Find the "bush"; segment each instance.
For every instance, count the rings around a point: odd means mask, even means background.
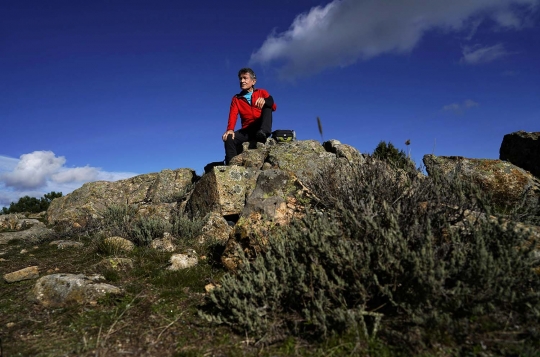
[[[114,205],[108,207],[103,213],[103,218],[102,225],[109,235],[122,237],[133,241],[136,245],[141,246],[149,245],[153,239],[161,238],[165,232],[170,232],[171,228],[171,224],[167,221],[160,218],[138,215],[135,207],[124,205]]]
[[[102,214],[103,218],[100,224],[109,235],[118,236],[128,239],[140,246],[144,246],[150,244],[153,239],[160,238],[167,232],[176,237],[181,238],[182,242],[191,245],[196,244],[195,239],[201,234],[204,221],[200,219],[190,219],[179,211],[175,212],[169,221],[159,217],[137,215],[137,210],[135,207],[126,205],[111,205]]]
[[[193,244],[195,239],[202,233],[202,229],[204,225],[204,220],[200,219],[197,217],[191,219],[185,215],[177,211],[171,218],[172,229],[171,227],[171,234],[178,237],[181,237],[183,241],[192,242]]]
[[[456,180],[450,181],[438,178],[409,177],[407,181],[400,181],[381,164],[369,159],[366,164],[352,168],[334,167],[325,172],[310,186],[325,205],[318,208],[327,213],[311,214],[270,238],[267,250],[252,262],[246,261],[236,274],[228,274],[223,278],[221,287],[212,291],[201,314],[210,321],[227,324],[241,331],[268,340],[289,334],[318,338],[357,329],[364,337],[373,336],[376,319],[382,316],[378,336],[391,345],[407,346],[412,350],[443,344],[456,348],[488,336],[485,347],[502,354],[515,353],[521,347],[538,339],[538,318],[540,314],[540,280],[533,270],[538,264],[527,236],[513,227],[511,223],[504,229],[502,222],[488,219],[489,209],[475,188]],[[346,179],[334,180],[331,176],[348,172]],[[458,353],[467,353],[466,346]]]

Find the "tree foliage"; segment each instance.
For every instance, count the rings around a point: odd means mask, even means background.
[[[372,156],[378,159],[384,161],[389,164],[394,168],[402,169],[407,171],[413,169],[411,170],[415,170],[415,166],[414,162],[410,159],[404,151],[398,149],[390,142],[387,143],[381,140],[375,149]]]
[[[51,191],[50,193],[46,193],[44,196],[39,199],[34,197],[26,196],[20,198],[16,203],[12,202],[9,207],[3,207],[1,213],[1,214],[20,213],[25,212],[32,213],[36,213],[46,211],[53,200],[56,198],[62,197],[62,193],[60,192]]]

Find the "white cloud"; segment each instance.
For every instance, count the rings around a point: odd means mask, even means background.
[[[44,194],[52,191],[61,192],[67,194],[80,187],[83,183],[101,180],[114,181],[131,177],[137,174],[129,172],[110,172],[104,171],[99,168],[89,166],[69,168],[65,167],[66,159],[62,156],[57,156],[51,151],[35,151],[28,154],[21,155],[20,160],[0,155],[0,207],[8,206],[10,202],[16,202],[22,196],[40,197]]]
[[[51,176],[52,180],[57,183],[80,182],[87,182],[96,180],[100,169],[94,167],[84,166],[86,167],[81,167],[66,169],[55,174]]]
[[[11,171],[16,167],[19,160],[18,160],[14,158],[3,156],[0,155],[0,173],[2,172]]]
[[[490,62],[505,56],[509,54],[501,43],[496,45],[483,47],[479,45],[471,46],[465,46],[463,49],[463,56],[461,60],[462,63],[471,64],[478,64]]]
[[[27,189],[37,188],[45,185],[47,178],[59,170],[63,166],[66,161],[64,157],[56,157],[54,153],[50,151],[36,151],[29,154],[25,154],[21,155],[19,162],[12,172],[6,173],[0,176],[0,180],[8,187]]]
[[[451,111],[457,114],[461,114],[466,110],[475,107],[479,106],[479,103],[469,99],[468,99],[460,103],[454,103],[443,106],[442,110],[445,111]]]
[[[468,38],[472,38],[482,20],[488,18],[494,21],[499,28],[518,29],[526,19],[525,13],[533,11],[540,0],[397,0],[391,1],[369,0],[335,0],[324,6],[318,6],[296,17],[288,30],[280,33],[272,32],[259,49],[251,54],[251,62],[263,64],[277,63],[281,64],[280,73],[282,77],[293,77],[316,73],[328,67],[344,66],[385,53],[408,53],[418,44],[425,32],[437,28],[446,31],[468,31]]]

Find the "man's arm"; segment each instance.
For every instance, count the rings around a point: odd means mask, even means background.
[[[233,97],[230,108],[228,120],[227,128],[226,132],[222,135],[222,141],[226,141],[228,136],[232,134],[232,139],[234,139],[234,128],[235,128],[238,115],[238,108],[236,102],[236,97]]]
[[[236,101],[236,97],[233,97],[230,108],[229,115],[228,119],[227,130],[233,130],[234,132],[239,111],[238,112],[238,107]]]

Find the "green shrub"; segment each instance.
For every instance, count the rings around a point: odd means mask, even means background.
[[[415,171],[416,169],[414,162],[408,157],[406,153],[402,150],[397,149],[391,142],[387,143],[381,140],[373,152],[372,156],[389,164],[394,168],[399,168],[408,171]]]
[[[186,242],[194,242],[194,239],[198,237],[202,233],[202,229],[204,225],[204,220],[197,217],[191,219],[186,215],[180,212],[176,212],[171,219],[171,226],[172,224],[171,233],[173,235],[179,237]]]
[[[122,237],[130,240],[140,246],[148,245],[154,239],[163,237],[164,232],[170,232],[171,228],[171,224],[167,221],[161,218],[148,216],[137,215],[137,211],[135,207],[126,205],[113,205],[108,207],[102,214],[103,218],[101,224],[103,228],[109,235]]]
[[[183,244],[192,248],[196,244],[195,240],[202,232],[202,228],[204,225],[204,220],[196,218],[191,219],[179,211],[174,212],[169,221],[159,217],[138,215],[136,207],[125,205],[113,205],[108,207],[102,214],[103,218],[100,224],[105,231],[110,235],[119,236],[132,240],[136,245],[143,246],[148,245],[154,239],[163,237],[163,233],[167,232],[180,239]]]
[[[540,313],[540,280],[533,270],[538,264],[531,245],[525,243],[528,237],[510,224],[504,229],[502,222],[488,220],[489,207],[475,188],[460,181],[412,176],[401,182],[382,164],[369,160],[366,164],[349,168],[332,167],[310,186],[325,205],[318,207],[327,213],[313,213],[271,237],[266,251],[251,262],[246,260],[236,274],[228,274],[222,279],[221,288],[213,290],[201,314],[210,321],[227,324],[242,332],[268,340],[289,334],[319,338],[354,330],[365,338],[374,336],[374,328],[378,326],[377,336],[391,345],[407,346],[412,350],[443,344],[456,348],[484,336],[491,336],[488,348],[501,354],[514,353],[537,338]],[[331,177],[348,172],[348,177],[336,180]],[[469,352],[465,346],[459,353]],[[381,316],[380,326],[375,322]]]

